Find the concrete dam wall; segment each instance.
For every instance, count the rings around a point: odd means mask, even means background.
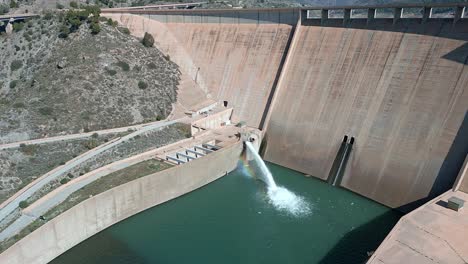
[[[287,46],[290,39],[292,26],[287,24],[246,24],[212,23],[162,23],[154,19],[154,14],[146,17],[128,14],[105,14],[129,28],[136,36],[143,36],[144,32],[148,32],[153,35],[158,47],[164,52],[186,72],[214,99],[220,101],[227,101],[229,107],[235,107],[234,115],[238,121],[246,121],[248,125],[259,127],[271,91]]]
[[[244,145],[241,141],[194,161],[158,172],[116,187],[86,200],[71,208],[48,222],[10,247],[0,255],[0,263],[5,264],[37,263],[38,264],[47,263],[74,246],[104,229],[131,216],[149,208],[180,196],[203,186],[223,176],[227,173],[235,169]]]
[[[380,24],[376,22],[367,27],[365,19],[347,27],[321,26],[305,21],[297,33],[298,45],[291,51],[291,63],[284,73],[284,84],[278,88],[267,131],[267,145],[265,159],[323,179],[327,178],[344,135],[355,137],[355,144],[342,186],[392,207],[400,207],[427,197],[438,177],[446,178],[437,184],[446,184],[447,189],[451,187],[458,171],[451,175],[438,175],[459,130],[468,106],[468,69],[467,65],[468,49],[468,25],[466,21],[455,26],[451,22],[419,23],[405,23],[400,26],[385,22]]]
[[[321,18],[309,18],[307,10],[292,9],[236,10],[187,10],[112,12],[104,14],[119,21],[141,36],[147,31],[153,34],[159,47],[186,71],[216,100],[226,100],[237,118],[266,131],[264,159],[324,179],[328,177],[344,134],[356,139],[341,185],[351,190],[389,206],[396,208],[414,204],[449,189],[454,182],[467,150],[467,144],[460,132],[468,107],[468,20],[461,17],[458,7],[455,16],[456,20],[431,18],[431,8],[424,7],[423,19],[401,19],[401,8],[395,8],[395,19],[375,19],[375,9],[369,8],[368,18],[351,18],[351,8],[343,7],[345,19],[328,19],[328,10],[321,8]]]

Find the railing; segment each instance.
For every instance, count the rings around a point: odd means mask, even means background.
[[[327,20],[338,19],[343,19],[343,24],[347,24],[352,19],[364,18],[369,22],[375,19],[386,18],[386,19],[390,18],[395,23],[402,19],[409,18],[417,18],[421,19],[423,23],[432,18],[452,18],[454,23],[465,18],[466,7],[468,6],[468,2],[461,3],[441,3],[419,4],[393,4],[366,6],[326,6],[308,7],[302,8],[302,12],[306,13],[302,16],[309,20],[314,19],[320,19],[324,24]]]

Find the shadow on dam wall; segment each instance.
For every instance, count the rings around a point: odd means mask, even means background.
[[[324,21],[317,19],[307,19],[302,21],[295,50],[290,50],[291,63],[284,73],[284,84],[278,89],[268,126],[265,153],[266,160],[324,179],[328,175],[344,134],[357,139],[341,186],[391,207],[406,211],[451,187],[464,160],[468,143],[462,139],[466,132],[463,124],[468,104],[468,75],[467,60],[468,20],[462,20],[454,24],[452,19],[433,19],[423,24],[420,19],[406,19],[394,23],[392,19],[376,19],[369,22],[365,19],[353,19],[343,28],[343,19],[331,19]]]

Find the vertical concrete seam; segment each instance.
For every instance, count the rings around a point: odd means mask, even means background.
[[[269,121],[271,117],[272,111],[274,107],[275,102],[281,89],[291,60],[300,35],[301,19],[301,15],[299,10],[299,17],[296,26],[292,28],[292,35],[290,43],[286,45],[285,54],[283,63],[280,63],[277,76],[278,76],[278,80],[273,85],[264,110],[259,126],[260,130],[267,131]]]

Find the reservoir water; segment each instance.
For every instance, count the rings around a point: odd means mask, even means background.
[[[400,214],[388,208],[346,190],[334,187],[317,179],[304,177],[302,174],[274,164],[267,163],[279,187],[285,187],[306,202],[310,210],[296,215],[276,207],[269,201],[267,190],[264,183],[255,179],[242,167],[214,182],[193,192],[161,205],[152,208],[125,220],[105,230],[86,240],[52,261],[53,264],[90,264],[157,263],[163,264],[188,263],[258,264],[263,263],[319,263],[342,264],[365,263],[368,257],[368,252],[374,251],[399,219]]]

